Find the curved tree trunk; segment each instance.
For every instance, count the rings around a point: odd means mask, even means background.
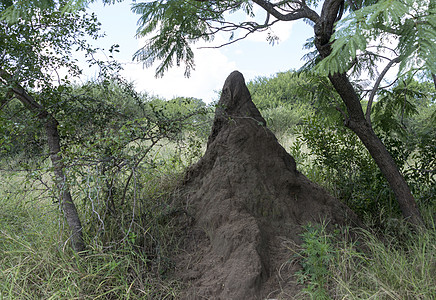
[[[40,120],[44,122],[50,154],[50,158],[52,162],[56,186],[61,194],[60,204],[65,217],[71,232],[71,241],[73,249],[78,252],[81,252],[85,250],[85,244],[83,238],[82,227],[75,204],[73,202],[69,188],[66,184],[63,164],[60,155],[60,139],[58,131],[58,121],[42,106],[18,84],[12,83],[11,91],[17,99],[21,101],[26,108],[36,114]],[[0,77],[6,82],[12,81],[10,75],[4,71],[0,69]]]
[[[365,118],[359,97],[350,82],[346,74],[336,74],[328,76],[331,82],[345,104],[347,109],[348,117],[345,121],[345,125],[351,129],[361,140],[373,158],[392,189],[398,202],[404,218],[413,225],[419,226],[423,226],[423,220],[415,200],[404,178],[398,168],[392,157],[382,142],[375,133],[371,125]],[[325,59],[331,52],[331,38],[334,32],[334,25],[337,20],[337,16],[341,14],[343,0],[326,0],[323,5],[320,17],[317,21],[314,27],[315,39],[315,45],[321,57]]]
[[[58,190],[61,194],[61,206],[71,232],[71,241],[73,249],[77,252],[81,252],[85,250],[85,244],[83,238],[82,227],[75,204],[73,202],[69,188],[66,184],[65,175],[63,170],[64,166],[59,155],[60,149],[60,139],[57,127],[58,123],[52,116],[48,116],[46,120],[45,127],[46,133],[50,154],[50,159],[51,159],[55,176],[56,185]]]
[[[392,189],[398,202],[404,218],[412,224],[419,226],[423,225],[423,220],[415,200],[403,176],[400,172],[395,162],[385,146],[375,133],[370,123],[365,119],[358,96],[345,74],[336,74],[328,77],[346,105],[349,118],[346,122],[346,126],[352,130],[359,138],[368,150]]]

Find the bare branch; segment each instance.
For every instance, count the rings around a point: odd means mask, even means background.
[[[347,0],[347,2],[349,5],[352,11],[355,11],[359,9],[359,8],[355,1],[351,0]]]
[[[398,78],[397,78],[389,84],[378,88],[380,89],[378,90],[382,90],[390,87],[398,81]],[[372,91],[374,89],[366,89],[368,90],[363,90],[363,92],[367,93]]]
[[[386,74],[393,65],[400,62],[400,57],[396,57],[389,62],[383,70],[380,75],[377,79],[373,88],[370,94],[366,111],[366,115],[365,116],[368,123],[371,123],[371,117],[370,117],[372,105],[375,96],[377,91],[378,91],[380,84]]]
[[[246,38],[251,34],[256,32],[258,31],[262,31],[268,28],[272,25],[279,21],[280,20],[276,20],[266,25],[259,25],[255,26],[254,24],[258,24],[253,22],[248,23],[248,22],[243,24],[252,26],[252,28],[247,28],[247,27],[234,24],[233,30],[228,28],[226,30],[222,30],[222,28],[216,28],[216,32],[215,33],[219,31],[232,31],[238,29],[244,29],[249,31],[243,36],[220,45],[216,46],[207,46],[197,48],[199,49],[216,49],[224,47],[230,45]]]
[[[284,14],[280,12],[280,11],[276,9],[277,5],[265,0],[254,0],[252,1],[261,7],[267,12],[268,12],[277,19],[283,21],[290,21],[307,18],[314,22],[317,22],[319,18],[318,14],[303,3],[297,1],[293,2],[299,4],[300,8],[296,9],[292,9],[291,12]]]
[[[378,45],[376,46],[368,46],[367,49],[375,48],[378,49],[384,49],[388,50],[392,52],[396,55],[398,56],[398,54],[396,50],[392,48],[388,47],[384,45]]]
[[[216,46],[210,46],[198,47],[198,49],[218,49],[232,44],[244,39],[249,35],[255,31],[249,31],[251,32],[247,32],[243,37],[238,38],[226,43]]]
[[[13,82],[11,82],[12,80],[12,76],[2,69],[0,69],[0,76],[4,81],[8,82],[12,85],[11,90],[14,94],[24,105],[28,107],[31,111],[38,112],[38,116],[41,118],[44,118],[48,116],[48,114],[42,106],[33,99],[24,89],[24,88],[17,84]]]
[[[432,76],[435,87],[436,89],[436,76],[433,72],[432,75]]]

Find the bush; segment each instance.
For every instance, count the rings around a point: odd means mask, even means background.
[[[170,204],[176,178],[171,181],[169,172],[164,177],[156,172],[150,175],[149,179],[141,188],[137,187],[137,203],[128,202],[117,214],[104,218],[104,201],[95,197],[99,187],[94,185],[89,180],[88,199],[89,209],[80,205],[88,254],[79,258],[68,246],[68,234],[62,216],[44,187],[49,177],[42,174],[34,174],[28,178],[22,173],[7,173],[3,171],[0,175],[0,204],[2,208],[0,214],[0,298],[13,299],[169,299],[175,299],[182,284],[167,277],[168,271],[174,267],[168,257],[177,250],[179,226],[175,221],[174,209]]]
[[[364,217],[365,213],[375,217],[382,208],[395,216],[400,212],[393,195],[381,173],[366,149],[354,133],[344,127],[333,124],[326,124],[322,118],[315,117],[310,119],[300,128],[297,138],[298,142],[292,146],[291,153],[301,158],[303,164],[297,164],[302,172],[306,174],[311,180],[315,181],[328,188],[333,195],[344,202],[357,213]],[[309,155],[299,154],[302,143],[307,146]]]

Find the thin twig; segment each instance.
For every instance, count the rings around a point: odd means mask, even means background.
[[[400,62],[400,57],[396,57],[389,62],[383,70],[377,80],[370,94],[366,111],[366,116],[365,114],[366,119],[369,124],[371,123],[371,117],[370,117],[372,105],[375,96],[379,88],[380,84],[383,79],[385,75],[393,65]]]

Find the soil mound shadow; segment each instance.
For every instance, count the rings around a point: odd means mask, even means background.
[[[183,299],[293,299],[299,293],[299,286],[293,281],[292,274],[300,267],[296,264],[287,263],[294,253],[292,251],[300,242],[301,225],[322,220],[326,220],[332,224],[349,224],[357,220],[353,212],[346,206],[297,171],[295,161],[278,142],[273,133],[265,127],[266,123],[252,101],[242,74],[235,71],[226,79],[217,108],[214,122],[205,154],[199,162],[188,170],[183,188],[186,194],[184,202],[193,217],[193,223],[190,228],[184,244],[184,252],[176,259],[177,273],[187,284],[187,289],[183,293]]]

